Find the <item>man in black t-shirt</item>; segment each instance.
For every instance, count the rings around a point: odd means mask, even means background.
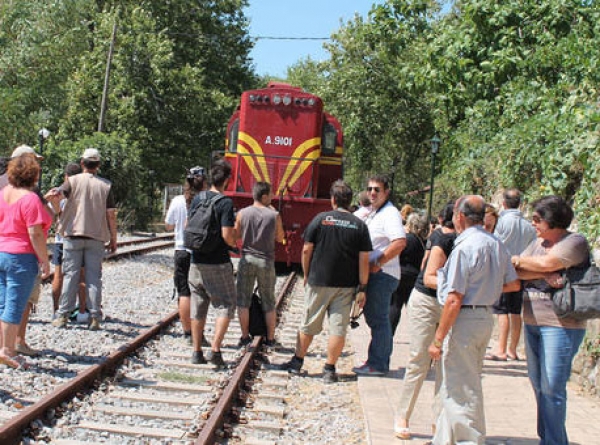
[[[234,316],[235,310],[236,292],[233,274],[233,268],[228,252],[230,247],[235,247],[236,236],[234,228],[235,221],[233,209],[233,201],[228,196],[217,201],[214,205],[216,219],[221,226],[221,230],[219,243],[213,251],[208,254],[192,251],[189,281],[191,293],[191,302],[190,312],[193,344],[194,350],[191,363],[198,364],[206,363],[201,347],[204,328],[209,305],[212,305],[216,312],[215,331],[208,360],[218,368],[225,367],[220,348],[224,337],[228,329],[230,321]],[[225,161],[216,161],[211,168],[212,187],[203,198],[209,200],[217,194],[222,194],[227,186],[231,173],[231,165]],[[196,200],[202,199],[198,194],[191,203],[190,209],[195,208]]]
[[[324,382],[335,383],[338,379],[335,369],[335,365],[343,349],[353,300],[358,287],[357,303],[362,308],[366,300],[365,292],[369,275],[369,252],[373,249],[366,224],[348,211],[352,198],[352,190],[344,181],[338,180],[332,185],[330,193],[333,211],[320,213],[311,221],[304,234],[305,241],[302,254],[302,265],[304,273],[305,295],[304,319],[298,333],[297,345],[294,357],[280,367],[293,373],[299,373],[305,356],[314,336],[321,332],[324,316],[328,314],[330,336],[328,346],[327,359],[324,368]]]

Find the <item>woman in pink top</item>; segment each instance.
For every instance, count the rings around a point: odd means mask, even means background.
[[[44,207],[39,197],[33,191],[39,177],[40,167],[34,155],[25,154],[12,159],[8,166],[8,178],[9,184],[0,191],[0,353],[0,362],[13,368],[26,367],[26,363],[23,357],[15,355],[15,339],[24,309],[38,273],[38,264],[43,279],[50,273],[46,243],[46,238],[52,219]]]

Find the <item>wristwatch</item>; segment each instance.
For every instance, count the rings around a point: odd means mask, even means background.
[[[442,347],[443,342],[434,338],[433,342],[432,343],[434,347],[441,349]]]
[[[359,284],[357,287],[357,293],[364,292],[366,292],[367,286],[367,284]]]

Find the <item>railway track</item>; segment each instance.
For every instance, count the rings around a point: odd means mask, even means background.
[[[104,259],[105,261],[112,260],[117,260],[121,258],[133,255],[138,255],[162,249],[168,248],[173,246],[174,234],[170,233],[154,235],[138,238],[128,240],[118,241],[117,246],[117,251],[114,253],[107,253]],[[49,273],[51,274],[42,282],[45,284],[52,282],[54,276],[54,272]],[[49,255],[52,256],[52,252],[49,248]]]
[[[192,349],[173,326],[178,313],[172,312],[134,339],[115,348],[112,352],[38,400],[22,400],[27,406],[0,426],[0,443],[63,443],[178,443],[214,443],[217,438],[226,434],[223,425],[246,380],[251,373],[251,366],[255,363],[262,339],[257,337],[247,349],[241,350],[235,347],[240,334],[233,322],[224,343],[224,358],[231,366],[229,370],[215,371],[211,365],[192,365],[189,361]],[[285,282],[280,284],[279,301],[295,279],[291,275]],[[0,417],[6,417],[6,412],[0,412]]]

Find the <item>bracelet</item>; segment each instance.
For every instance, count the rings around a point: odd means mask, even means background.
[[[438,340],[434,338],[434,339],[432,343],[434,347],[441,349],[442,347],[442,341]]]

